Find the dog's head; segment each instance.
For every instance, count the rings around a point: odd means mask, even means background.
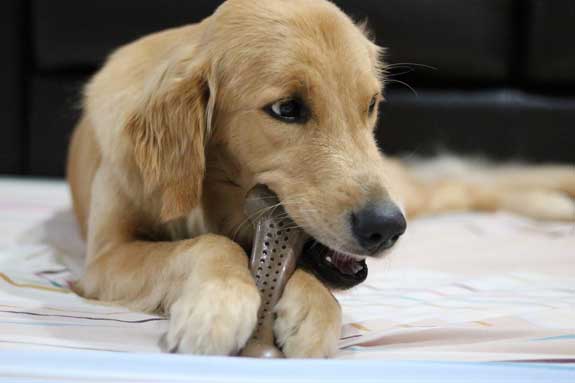
[[[238,168],[235,182],[246,191],[258,182],[268,185],[278,196],[291,218],[318,242],[309,249],[323,266],[348,277],[362,272],[364,257],[378,255],[390,248],[404,231],[406,225],[387,177],[384,161],[375,141],[374,135],[379,103],[382,99],[382,64],[379,60],[381,51],[368,37],[362,27],[356,25],[334,5],[324,0],[228,0],[206,22],[201,42],[195,48],[195,57],[186,62],[188,79],[182,76],[178,98],[172,97],[164,104],[170,119],[178,118],[178,113],[184,113],[180,125],[195,124],[184,137],[173,138],[173,143],[181,149],[174,165],[204,176],[205,162],[200,150],[188,150],[185,144],[194,140],[209,141],[222,148]],[[171,192],[168,197],[173,201],[175,197],[190,198],[185,193]],[[178,178],[188,174],[175,174],[173,184],[179,184]],[[202,139],[188,135],[202,133]]]

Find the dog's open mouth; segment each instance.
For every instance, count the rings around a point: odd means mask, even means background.
[[[313,272],[320,280],[331,288],[342,289],[347,289],[357,285],[365,280],[368,274],[368,269],[365,260],[360,260],[348,255],[337,252],[312,239],[304,245],[302,257],[300,257],[300,262],[301,266]]]

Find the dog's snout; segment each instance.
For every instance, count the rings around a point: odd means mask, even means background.
[[[400,236],[406,231],[406,221],[400,209],[391,201],[384,202],[375,204],[369,204],[365,207],[351,215],[351,223],[353,234],[358,243],[366,250],[373,254],[392,247]]]

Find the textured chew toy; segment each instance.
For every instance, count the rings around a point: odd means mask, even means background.
[[[252,248],[250,267],[263,301],[259,309],[257,326],[252,336],[241,353],[242,356],[262,358],[283,358],[283,354],[275,345],[273,332],[274,316],[273,309],[279,300],[288,281],[294,271],[304,243],[306,239],[306,233],[295,225],[288,216],[278,200],[276,195],[263,185],[259,185],[250,191],[246,199],[245,212],[255,227],[255,236]]]

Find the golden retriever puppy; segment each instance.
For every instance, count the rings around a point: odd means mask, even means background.
[[[67,169],[77,218],[87,241],[86,270],[77,290],[84,296],[126,305],[139,310],[169,314],[170,323],[165,342],[169,350],[199,354],[232,355],[242,348],[254,329],[261,299],[247,265],[253,232],[243,212],[244,195],[256,184],[265,184],[274,191],[293,220],[315,239],[305,248],[310,267],[296,270],[276,308],[275,336],[288,357],[327,357],[335,352],[340,330],[340,307],[326,286],[348,287],[366,278],[365,257],[379,256],[392,246],[406,229],[405,215],[454,209],[506,207],[501,191],[514,185],[507,177],[479,186],[467,179],[425,180],[414,179],[399,162],[384,158],[376,145],[373,133],[384,80],[385,66],[379,61],[380,49],[337,7],[325,0],[228,0],[210,17],[199,23],[154,34],[118,49],[85,88],[83,116],[73,135]],[[575,190],[575,183],[564,168],[553,168],[551,179],[541,172],[542,190]],[[516,182],[533,182],[532,173],[524,173]]]

